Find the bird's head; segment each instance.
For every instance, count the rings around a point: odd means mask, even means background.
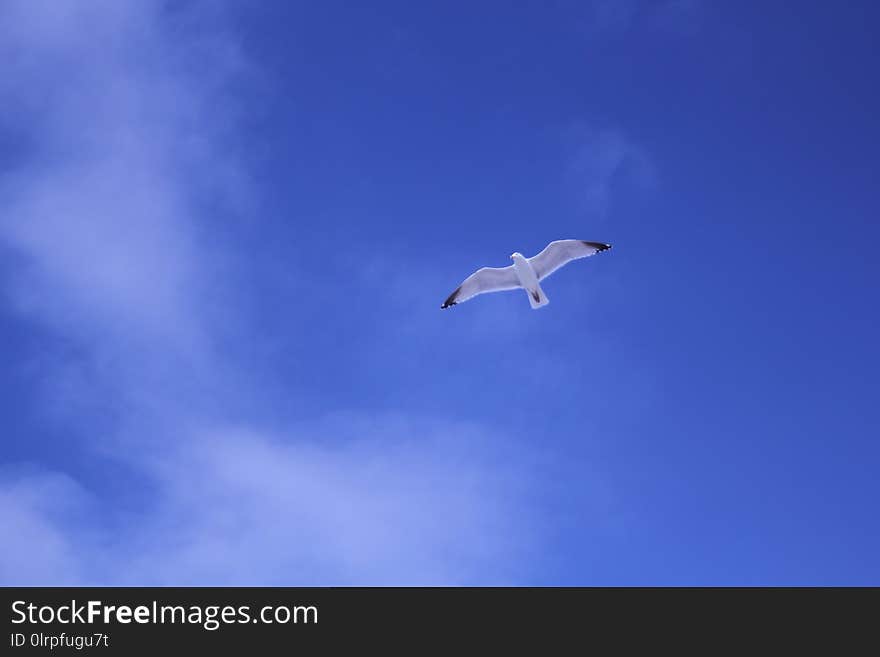
[[[515,260],[518,258],[522,259],[524,257],[521,253],[517,252],[515,252],[510,255],[511,260],[517,261]]]

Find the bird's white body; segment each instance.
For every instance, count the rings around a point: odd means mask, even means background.
[[[538,279],[537,275],[529,261],[521,254],[517,252],[511,255],[514,271],[521,287],[527,292],[530,304],[532,309],[536,309],[549,303],[549,300],[540,285]]]
[[[569,239],[551,242],[542,252],[531,258],[526,258],[517,251],[511,255],[512,265],[502,268],[484,267],[471,274],[446,300],[440,308],[447,308],[484,293],[522,288],[527,292],[532,310],[548,305],[549,301],[539,282],[549,276],[570,261],[590,256],[610,248],[609,244]]]

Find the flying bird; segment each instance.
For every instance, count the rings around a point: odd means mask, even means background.
[[[549,301],[539,282],[572,260],[587,257],[611,248],[611,244],[570,239],[552,241],[545,249],[535,256],[526,259],[520,252],[514,252],[510,257],[514,264],[503,268],[484,267],[471,274],[446,300],[440,308],[446,308],[468,300],[480,294],[522,288],[527,292],[531,308],[536,309],[547,305]]]

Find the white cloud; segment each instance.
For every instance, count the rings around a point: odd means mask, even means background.
[[[496,454],[518,448],[511,439],[449,419],[345,416],[316,423],[266,428],[259,417],[230,426],[223,408],[254,392],[241,387],[217,346],[240,291],[226,269],[233,247],[211,236],[218,220],[211,207],[219,190],[234,204],[247,184],[228,129],[236,117],[225,105],[227,82],[244,67],[233,44],[215,24],[205,28],[199,12],[168,15],[159,2],[10,1],[0,6],[0,50],[13,64],[0,89],[11,101],[0,110],[0,124],[28,134],[28,155],[13,172],[0,178],[0,243],[16,258],[4,291],[25,320],[39,323],[73,346],[72,355],[54,351],[44,360],[48,407],[61,403],[70,439],[133,470],[152,494],[136,496],[142,507],[105,498],[63,473],[10,470],[0,482],[0,523],[6,528],[0,575],[4,584],[152,584],[507,583],[525,577],[516,567],[538,520],[525,509],[529,478],[515,467],[500,467]]]
[[[493,464],[488,457],[502,442],[477,428],[383,417],[364,419],[348,417],[332,426],[303,427],[291,437],[269,438],[248,430],[213,432],[186,446],[186,452],[164,462],[159,469],[171,508],[166,509],[154,534],[175,538],[179,561],[160,577],[172,582],[184,572],[194,581],[389,584],[439,584],[511,580],[510,557],[521,556],[531,521],[515,521],[516,509],[524,503],[528,481]],[[357,437],[340,441],[340,436],[351,433]]]
[[[161,337],[192,350],[203,337],[205,273],[218,266],[199,243],[212,226],[195,212],[202,192],[230,179],[228,159],[218,153],[214,138],[224,120],[205,108],[220,99],[216,75],[197,79],[178,63],[185,45],[166,37],[160,27],[160,5],[152,2],[28,2],[18,0],[3,4],[1,20],[9,60],[19,63],[5,79],[6,96],[14,99],[5,115],[11,123],[29,127],[34,153],[0,188],[5,210],[0,221],[0,238],[27,259],[13,292],[20,307],[61,325],[64,330],[101,327],[119,335]],[[195,61],[227,51],[202,40],[184,51]],[[213,58],[218,70],[232,67],[233,57]]]
[[[70,522],[71,513],[83,521],[93,514],[100,516],[103,506],[61,474],[10,476],[0,486],[0,515],[10,529],[0,567],[4,584],[219,585],[344,585],[514,583],[529,573],[515,561],[524,562],[534,544],[528,537],[539,528],[526,510],[531,483],[525,473],[498,465],[492,454],[518,448],[476,427],[393,417],[347,417],[299,427],[286,435],[272,436],[249,429],[207,430],[153,459],[146,455],[145,471],[154,479],[156,499],[145,509],[129,509],[113,521]]]
[[[67,514],[75,514],[85,506],[85,498],[77,484],[64,475],[33,472],[18,474],[7,472],[0,480],[0,513],[4,534],[4,545],[0,561],[0,581],[5,585],[74,585],[82,580],[83,555],[77,553]]]

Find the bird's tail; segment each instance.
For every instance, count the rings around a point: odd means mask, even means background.
[[[536,288],[527,290],[530,304],[532,309],[537,309],[546,305],[549,303],[549,299],[540,286],[536,286]]]

